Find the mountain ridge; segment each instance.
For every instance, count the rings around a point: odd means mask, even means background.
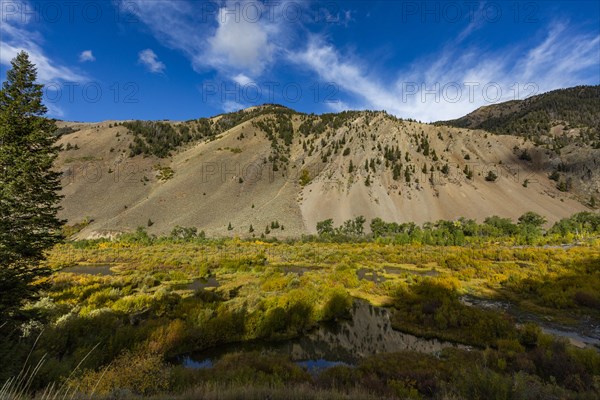
[[[582,127],[590,129],[596,146],[600,146],[600,93],[600,85],[594,86],[579,86],[563,89],[559,89],[528,97],[522,100],[515,100],[483,106],[460,118],[452,120],[435,122],[436,125],[447,125],[461,128],[482,129],[501,134],[508,134],[534,137],[547,134],[551,128],[561,122],[565,122],[576,127]]]
[[[63,173],[63,218],[82,227],[77,237],[110,236],[145,226],[151,233],[164,234],[176,226],[192,226],[216,236],[294,236],[315,232],[316,222],[332,217],[337,224],[363,214],[368,220],[377,217],[392,222],[424,222],[465,217],[480,220],[494,214],[515,219],[525,211],[536,211],[552,221],[589,208],[585,203],[591,186],[597,188],[595,171],[589,179],[594,185],[586,185],[572,179],[568,191],[561,191],[550,176],[559,166],[553,151],[524,137],[403,120],[383,112],[353,111],[317,115],[300,113],[284,106],[270,104],[208,118],[176,122],[164,121],[135,121],[91,123],[60,122],[62,151],[56,165]],[[587,162],[598,159],[598,149],[587,146]],[[575,174],[561,171],[559,181]],[[562,148],[564,158],[569,146],[578,145],[573,142]]]

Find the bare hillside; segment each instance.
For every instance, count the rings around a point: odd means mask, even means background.
[[[560,191],[549,176],[556,167],[547,150],[524,138],[400,120],[380,112],[349,112],[317,116],[301,114],[284,107],[267,105],[217,117],[183,122],[105,122],[94,124],[60,123],[63,149],[56,166],[63,172],[63,216],[71,225],[86,221],[92,221],[79,233],[80,237],[106,236],[143,227],[156,234],[168,233],[175,225],[195,227],[212,235],[259,236],[263,233],[282,237],[314,232],[317,221],[332,218],[338,222],[360,215],[401,222],[407,221],[424,222],[463,216],[480,220],[493,214],[515,218],[529,210],[544,214],[551,222],[585,209],[585,200],[576,190]],[[589,160],[599,160],[598,149],[587,149]]]

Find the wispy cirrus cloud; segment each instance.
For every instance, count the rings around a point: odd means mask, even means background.
[[[486,104],[526,97],[528,95],[580,84],[598,84],[600,62],[600,35],[579,32],[568,24],[553,22],[541,41],[519,45],[514,48],[491,51],[485,51],[475,47],[463,49],[456,45],[477,27],[468,28],[440,52],[416,59],[407,69],[390,72],[395,78],[391,84],[370,73],[366,63],[355,57],[343,53],[322,37],[314,36],[303,49],[289,53],[289,58],[299,66],[311,69],[320,79],[335,82],[342,92],[353,94],[355,108],[382,109],[402,117],[409,117],[424,121],[431,121],[456,118]]]
[[[328,36],[327,31],[314,33],[314,25],[264,18],[252,21],[239,16],[240,1],[223,1],[208,13],[199,11],[194,2],[162,0],[133,0],[138,6],[134,8],[138,18],[164,46],[181,51],[189,60],[196,71],[214,70],[241,86],[280,67],[308,71],[320,81],[335,83],[345,101],[328,104],[333,109],[338,110],[344,107],[382,109],[399,116],[431,121],[458,117],[480,106],[558,88],[589,83],[598,84],[600,49],[600,35],[579,30],[566,21],[553,21],[542,28],[539,35],[503,48],[488,49],[468,43],[467,39],[484,28],[485,20],[474,18],[453,38],[448,38],[441,48],[396,67],[388,67],[346,50]],[[351,11],[335,16],[345,24],[355,22]],[[474,12],[481,13],[484,2]],[[250,2],[260,8],[263,2]]]
[[[519,60],[512,72],[521,75],[525,79],[534,81],[538,79],[543,87],[553,86],[557,84],[568,85],[576,84],[579,80],[588,80],[592,77],[585,75],[596,74],[595,79],[600,78],[600,34],[580,34],[573,31],[568,24],[560,22],[553,24],[543,42],[529,50],[526,56]]]
[[[476,15],[481,15],[482,11],[485,7],[485,2],[480,2],[478,7],[470,16],[470,20],[466,27],[459,34],[454,41],[455,43],[459,43],[463,41],[473,33],[483,27],[485,23],[486,19],[484,18],[475,18]]]
[[[304,50],[288,53],[288,59],[299,67],[314,71],[321,80],[334,83],[340,88],[362,99],[362,103],[367,104],[373,109],[386,109],[393,112],[399,110],[395,105],[396,99],[395,95],[387,90],[375,77],[368,75],[366,64],[354,58],[342,55],[333,45],[328,43],[321,36],[313,36]]]
[[[0,64],[9,66],[11,61],[20,51],[26,51],[29,55],[32,62],[36,65],[38,73],[38,80],[43,83],[59,81],[82,82],[85,78],[85,76],[71,67],[62,64],[58,61],[47,56],[42,47],[44,43],[43,37],[32,27],[29,20],[21,17],[20,13],[16,13],[3,12],[0,27]],[[16,3],[3,0],[0,0],[0,6],[2,10],[10,10]],[[20,2],[16,5],[32,8],[27,2]]]

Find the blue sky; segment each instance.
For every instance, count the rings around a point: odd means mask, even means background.
[[[50,116],[68,120],[97,121],[112,119],[166,119],[181,120],[210,116],[262,103],[280,103],[300,111],[317,113],[354,109],[385,110],[400,117],[429,121],[459,117],[483,105],[518,98],[550,90],[582,84],[600,84],[600,2],[594,1],[427,1],[217,1],[185,0],[23,1],[1,0],[0,76],[4,81],[9,62],[20,49],[27,50],[38,67],[38,79],[46,85],[45,96]]]

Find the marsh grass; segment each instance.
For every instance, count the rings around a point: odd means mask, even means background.
[[[32,347],[25,360],[22,368],[16,376],[8,378],[0,388],[0,399],[5,400],[23,400],[32,398],[32,385],[38,374],[47,360],[47,353],[42,356],[35,365],[30,363],[30,360],[38,343],[44,332],[42,329],[35,340]],[[53,382],[49,384],[39,393],[35,394],[35,398],[41,400],[62,400],[74,398],[78,392],[66,383],[73,378],[82,365],[92,352],[96,350],[100,343],[97,343],[83,358],[63,383]]]
[[[49,279],[49,288],[37,303],[30,305],[44,320],[44,334],[31,339],[31,348],[8,361],[24,367],[2,385],[0,399],[30,398],[33,393],[43,399],[78,398],[205,398],[209,399],[266,398],[436,398],[485,398],[467,389],[493,387],[513,398],[509,388],[534,382],[543,394],[552,393],[548,386],[560,371],[559,365],[570,365],[573,369],[556,383],[560,389],[596,393],[599,389],[581,369],[582,364],[599,383],[600,363],[595,356],[574,351],[536,333],[528,336],[514,327],[514,321],[497,311],[495,316],[463,305],[457,299],[466,293],[477,297],[510,300],[520,307],[574,323],[582,316],[600,320],[599,239],[572,246],[526,247],[503,243],[474,243],[468,246],[438,246],[396,243],[392,240],[357,242],[264,241],[151,238],[139,232],[114,240],[68,242],[56,246],[48,255],[48,266],[56,271]],[[250,359],[241,359],[221,372],[214,370],[207,374],[184,372],[166,362],[179,355],[230,343],[257,340],[282,340],[298,337],[322,321],[342,318],[354,298],[364,298],[373,304],[391,306],[395,328],[430,337],[444,338],[474,346],[472,353],[460,355],[452,366],[411,354],[419,363],[410,368],[399,368],[397,364],[412,365],[402,356],[380,356],[355,369],[336,368],[308,380],[278,379],[277,372],[265,371],[265,381],[244,380],[257,370],[241,368],[252,364]],[[61,272],[65,266],[87,264],[112,264],[113,274],[105,276]],[[220,283],[216,287],[188,289],[190,282],[210,277]],[[443,374],[460,366],[470,378]],[[289,361],[270,360],[283,371],[291,371]],[[360,278],[361,271],[386,278],[375,281]],[[422,368],[419,375],[411,375],[417,367]],[[525,369],[527,377],[514,375]]]

